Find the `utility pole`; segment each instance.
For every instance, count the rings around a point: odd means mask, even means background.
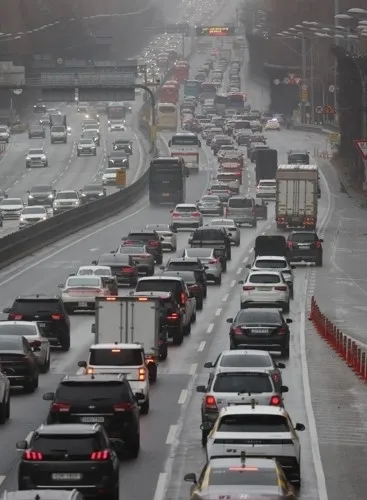
[[[301,41],[301,57],[302,79],[302,89],[304,84],[307,86],[307,48],[306,37],[302,34]],[[302,98],[302,91],[301,93],[301,117],[302,123],[306,123],[306,112],[305,103]]]

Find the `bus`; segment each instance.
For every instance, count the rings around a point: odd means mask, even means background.
[[[191,97],[198,98],[200,92],[201,86],[201,82],[197,80],[186,80],[184,84],[184,97]]]
[[[179,86],[178,89],[176,84],[172,85],[170,85],[166,83],[159,90],[159,98],[160,102],[165,103],[172,103],[176,104],[178,102],[179,98]]]
[[[200,102],[204,102],[207,99],[213,99],[215,98],[217,89],[215,84],[210,82],[204,82],[201,84],[200,95]]]
[[[158,130],[172,130],[177,131],[178,112],[176,104],[170,103],[158,103],[156,107],[156,122]]]
[[[235,109],[239,111],[243,111],[245,108],[245,98],[243,93],[229,93],[227,96],[227,108],[231,109]]]
[[[199,170],[199,159],[200,153],[201,143],[196,134],[189,132],[180,132],[173,135],[172,139],[170,140],[168,144],[170,148],[170,152],[172,157],[179,157],[183,158],[186,166],[189,171],[193,171],[197,173]]]
[[[123,102],[112,102],[107,104],[107,115],[108,119],[120,120],[124,120],[126,117],[126,108]]]
[[[188,177],[189,173],[182,158],[172,157],[159,157],[153,159],[150,164],[149,173],[149,199],[151,204],[173,204],[184,203],[186,199],[186,177]]]
[[[226,94],[216,94],[214,101],[215,109],[217,114],[223,116],[225,115],[226,107],[227,109],[228,99]]]

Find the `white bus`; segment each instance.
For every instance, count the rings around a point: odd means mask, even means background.
[[[199,172],[199,159],[200,153],[201,143],[196,134],[188,132],[180,132],[173,135],[172,139],[169,141],[170,153],[172,157],[181,157],[184,159],[186,167],[191,171]]]
[[[177,130],[178,113],[177,106],[172,103],[158,103],[156,107],[156,121],[158,130]]]

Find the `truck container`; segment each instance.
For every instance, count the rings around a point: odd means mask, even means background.
[[[318,198],[318,167],[315,165],[280,165],[277,170],[276,177],[276,221],[278,229],[295,228],[300,228],[315,229],[317,222]]]
[[[143,346],[149,371],[157,369],[158,362],[161,345],[160,318],[160,303],[158,298],[128,296],[124,297],[96,297],[96,304],[95,323],[92,327],[92,331],[95,335],[94,344],[109,343],[137,343]]]
[[[67,127],[67,123],[66,116],[65,114],[57,113],[53,114],[50,114],[50,128],[53,126],[63,126]]]
[[[257,185],[261,179],[275,179],[278,166],[278,155],[277,150],[273,149],[259,149],[256,153],[255,170],[256,180]]]

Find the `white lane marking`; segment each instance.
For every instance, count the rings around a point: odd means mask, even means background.
[[[249,251],[251,254],[254,250],[254,247],[252,247]]]
[[[5,481],[6,477],[5,475],[0,475],[0,485]]]
[[[215,313],[215,316],[220,316],[221,312],[222,312],[222,308],[218,308]]]
[[[191,364],[189,371],[189,375],[193,376],[196,373],[198,365],[197,363],[192,363],[194,364]]]
[[[236,280],[232,280],[230,284],[230,287],[233,288],[236,284],[237,283]]]
[[[208,326],[207,331],[208,335],[209,334],[213,331],[214,327],[214,323],[212,323]]]
[[[309,425],[309,432],[314,466],[316,477],[319,496],[319,500],[328,500],[327,490],[325,476],[322,463],[319,445],[318,436],[315,417],[313,409],[312,402],[308,368],[306,350],[306,344],[305,337],[306,333],[305,312],[302,310],[300,321],[300,349],[301,355],[302,377],[306,412]],[[306,281],[306,289],[307,287],[307,279]]]
[[[166,444],[168,445],[172,445],[174,442],[176,438],[177,430],[178,426],[176,425],[171,425],[169,429],[168,434],[166,440]]]
[[[237,275],[241,274],[242,270],[241,266],[240,269],[239,267],[236,273]]]
[[[143,205],[143,207],[120,219],[116,220],[97,229],[71,242],[59,249],[31,264],[25,267],[19,271],[14,273],[8,278],[0,282],[0,287],[12,281],[26,272],[32,269],[49,260],[55,256],[76,245],[77,244],[82,242],[95,235],[100,233],[110,227],[112,227],[132,217],[134,217],[141,212],[147,207]]]
[[[206,341],[202,341],[199,345],[197,351],[197,352],[201,352],[205,349]]]
[[[182,389],[178,400],[178,404],[181,405],[185,404],[187,397],[188,393],[187,389]]]
[[[222,299],[222,302],[226,302],[228,300],[229,294],[225,294]]]
[[[249,257],[246,257],[245,260],[244,258],[242,262],[245,263],[248,261]]]
[[[163,500],[165,494],[167,479],[168,474],[166,473],[160,473],[158,479],[156,488],[154,496],[154,500]]]

